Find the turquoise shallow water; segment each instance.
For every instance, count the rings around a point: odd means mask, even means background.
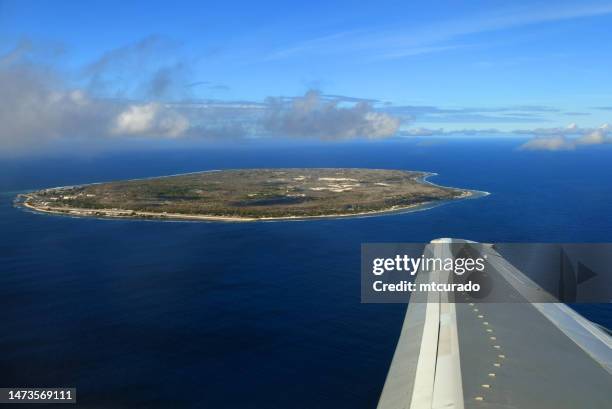
[[[612,188],[610,184],[612,150],[607,147],[569,152],[516,152],[517,140],[496,142],[458,141],[423,147],[410,141],[270,147],[243,146],[214,150],[107,154],[78,159],[67,157],[1,161],[0,186],[0,321],[4,327],[0,335],[0,386],[77,386],[79,402],[87,407],[220,407],[237,408],[264,407],[375,407],[403,320],[404,305],[360,305],[359,273],[360,245],[364,242],[428,241],[438,237],[458,237],[480,241],[589,242],[612,242]],[[222,223],[101,220],[41,215],[14,208],[11,201],[17,191],[44,187],[236,167],[301,167],[305,166],[395,168],[438,172],[431,182],[492,192],[488,197],[451,203],[423,211],[364,218],[254,223]],[[611,328],[612,314],[608,304],[576,307],[590,318]]]

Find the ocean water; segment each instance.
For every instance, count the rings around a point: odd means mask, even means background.
[[[95,408],[372,408],[376,405],[399,334],[405,305],[360,304],[360,243],[368,242],[428,241],[440,237],[456,237],[489,242],[612,242],[612,147],[599,147],[571,152],[517,152],[518,140],[495,141],[463,140],[425,144],[409,141],[354,143],[259,145],[254,144],[180,151],[51,156],[45,158],[0,160],[0,387],[77,387],[79,406]],[[439,173],[431,182],[492,192],[490,196],[474,200],[458,201],[424,211],[375,217],[281,222],[234,223],[103,220],[36,214],[11,206],[16,193],[27,189],[214,169],[253,167],[361,167],[421,170]],[[612,311],[608,305],[583,305],[575,308],[594,321],[612,328]]]

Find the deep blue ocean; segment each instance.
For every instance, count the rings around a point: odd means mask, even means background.
[[[62,155],[0,160],[0,387],[77,387],[80,407],[99,408],[374,408],[378,400],[399,334],[406,305],[360,303],[360,244],[367,242],[423,242],[443,236],[490,242],[612,242],[612,146],[601,146],[568,152],[528,152],[515,150],[521,140],[465,140],[423,144],[412,140],[350,143],[261,145],[256,143],[184,150]],[[455,202],[420,212],[362,218],[280,222],[235,223],[104,220],[35,214],[11,205],[17,192],[38,188],[215,169],[254,167],[360,167],[420,170],[440,173],[431,182],[492,192],[489,197]],[[591,319],[612,329],[612,308],[600,305],[575,307]]]

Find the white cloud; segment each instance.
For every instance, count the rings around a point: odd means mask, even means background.
[[[189,127],[189,121],[182,115],[157,103],[147,103],[131,105],[121,100],[96,98],[85,90],[68,86],[59,75],[36,65],[10,59],[0,59],[0,152],[38,150],[55,141],[64,142],[68,141],[104,139],[110,136],[130,136],[141,135],[155,137],[180,137]]]
[[[601,128],[586,135],[584,135],[576,139],[575,142],[578,145],[596,145],[612,143],[612,136],[608,134],[605,130],[610,128]]]
[[[430,129],[422,127],[414,127],[416,128],[412,128],[404,129],[400,132],[402,136],[430,136],[438,134],[443,134],[445,130],[441,129]]]
[[[84,91],[67,87],[57,76],[30,64],[18,64],[0,58],[0,146],[3,150],[30,146],[37,147],[44,141],[84,135],[97,137],[105,127],[104,124],[112,113],[112,106],[93,99]]]
[[[519,149],[524,150],[546,150],[553,151],[568,150],[572,150],[576,147],[574,144],[567,140],[567,138],[563,136],[553,136],[549,137],[536,137],[521,145]]]
[[[569,131],[574,131],[578,130],[578,125],[575,123],[571,123],[565,128]]]
[[[579,127],[576,123],[571,123],[564,127],[539,128],[533,129],[522,129],[513,131],[514,133],[523,134],[532,134],[538,136],[546,136],[569,135],[574,135],[583,134],[590,130],[587,128],[583,128]]]
[[[184,134],[188,129],[190,125],[188,119],[184,116],[174,111],[170,110],[155,102],[144,104],[129,106],[115,118],[111,131],[112,134],[125,136],[132,135],[140,135],[170,137],[178,137]]]
[[[590,146],[608,144],[612,144],[612,129],[609,124],[605,124],[594,130],[581,130],[580,136],[576,137],[569,137],[565,135],[543,136],[538,136],[521,145],[520,149],[525,150],[549,150],[553,151],[564,150],[573,150],[580,146]],[[575,134],[577,127],[569,130],[568,134]]]
[[[387,114],[375,112],[367,112],[364,117],[364,124],[358,132],[367,137],[378,138],[386,137],[396,133],[399,127],[400,123],[398,119]]]
[[[310,137],[324,139],[338,139],[362,137],[369,138],[381,138],[393,135],[398,131],[400,123],[399,119],[386,113],[376,112],[370,103],[362,101],[352,105],[346,106],[340,105],[343,101],[332,99],[324,99],[318,91],[311,90],[302,97],[295,98],[289,101],[281,98],[269,98],[263,122],[264,131],[271,135],[285,137]]]

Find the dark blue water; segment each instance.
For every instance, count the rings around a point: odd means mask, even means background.
[[[360,305],[360,244],[364,242],[428,241],[438,237],[458,237],[481,241],[612,242],[612,150],[609,146],[570,152],[516,152],[517,141],[459,141],[424,147],[407,140],[354,144],[261,146],[249,145],[191,151],[133,153],[5,160],[0,165],[0,386],[75,386],[82,407],[151,408],[252,408],[375,407],[399,333],[405,305]],[[236,223],[169,222],[83,219],[35,214],[11,206],[15,191],[44,187],[212,169],[260,167],[306,167],[310,166],[415,169],[440,173],[432,182],[492,192],[490,197],[453,203],[421,212],[367,218],[294,222]],[[609,306],[581,306],[579,311],[602,324],[612,328],[612,314]]]

